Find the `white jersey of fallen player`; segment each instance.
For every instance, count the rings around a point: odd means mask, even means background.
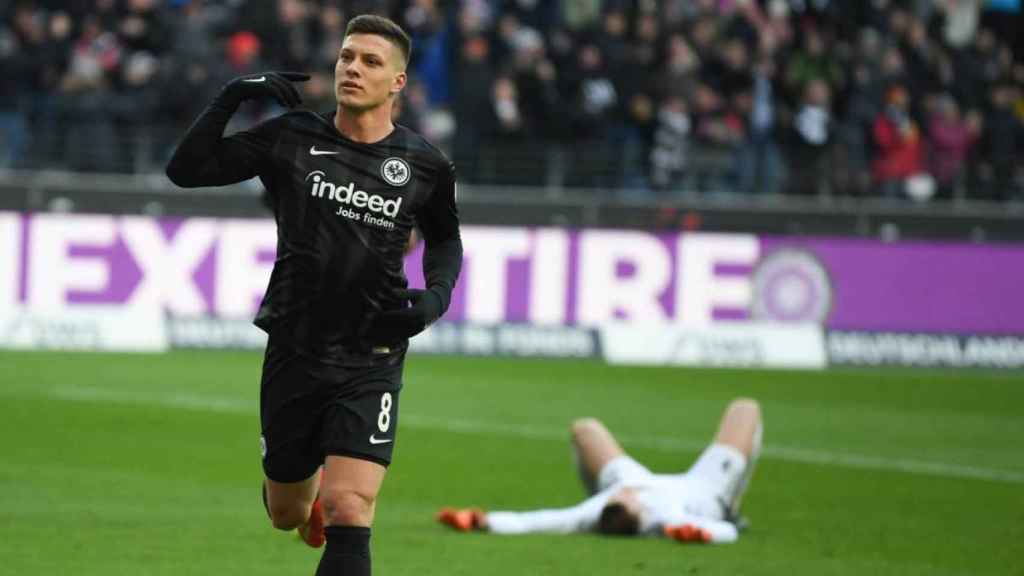
[[[524,512],[495,511],[487,514],[488,529],[493,533],[514,534],[541,532],[556,533],[588,532],[595,530],[602,510],[609,499],[624,488],[632,488],[642,506],[640,533],[647,535],[661,535],[664,527],[690,524],[707,530],[715,543],[734,542],[738,536],[736,527],[725,519],[726,510],[739,488],[747,463],[745,456],[731,446],[715,444],[705,449],[698,460],[687,472],[680,474],[655,474],[629,456],[623,455],[609,462],[601,471],[597,480],[597,493],[575,506],[559,509],[549,509]]]

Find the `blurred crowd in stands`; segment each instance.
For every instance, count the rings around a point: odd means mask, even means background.
[[[0,167],[115,172],[159,171],[176,139],[229,78],[262,70],[303,70],[315,75],[303,88],[307,108],[326,111],[334,106],[333,69],[347,18],[366,11],[392,16],[414,36],[414,58],[398,119],[438,142],[455,160],[463,181],[483,184],[614,189],[624,194],[655,196],[730,191],[757,194],[842,195],[919,198],[1022,199],[1020,159],[1024,138],[1024,47],[1018,0],[2,0],[4,18],[0,33]],[[270,103],[246,105],[232,130],[281,111]]]

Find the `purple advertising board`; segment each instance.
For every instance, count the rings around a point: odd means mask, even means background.
[[[973,334],[1024,334],[1024,245],[907,242],[887,243],[868,239],[773,237],[739,234],[670,233],[612,230],[464,226],[465,268],[446,318],[457,322],[596,326],[612,321],[673,323],[690,326],[753,321],[816,323],[835,330]],[[162,218],[123,216],[0,213],[0,304],[50,312],[96,304],[160,306],[172,317],[242,318],[253,315],[272,268],[276,239],[273,221],[268,219]],[[406,268],[411,284],[422,285],[421,247],[409,255]]]

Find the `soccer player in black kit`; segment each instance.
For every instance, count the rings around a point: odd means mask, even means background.
[[[242,100],[271,97],[290,109],[301,101],[293,82],[309,79],[306,74],[269,72],[235,79],[226,86],[185,135],[167,167],[168,178],[181,187],[226,185],[258,176],[266,187],[277,225],[277,255],[269,285],[254,323],[268,333],[260,395],[265,506],[275,528],[296,529],[314,548],[326,544],[316,575],[370,575],[369,537],[376,501],[395,443],[403,364],[408,340],[445,312],[460,269],[462,256],[452,163],[419,135],[391,121],[392,107],[406,81],[411,40],[398,25],[383,17],[364,15],[350,20],[335,68],[336,110],[323,114],[294,110],[226,138],[222,131]],[[403,269],[403,255],[413,227],[418,226],[425,242],[423,262],[426,289],[409,291]]]

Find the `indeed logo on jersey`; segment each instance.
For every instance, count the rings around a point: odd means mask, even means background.
[[[365,208],[372,212],[379,213],[392,218],[397,217],[403,198],[388,200],[382,196],[355,189],[355,182],[351,182],[346,186],[336,185],[326,180],[324,172],[318,170],[308,174],[305,180],[312,181],[311,195],[321,198],[326,197],[330,200],[334,200],[344,205],[350,205],[357,208]]]

